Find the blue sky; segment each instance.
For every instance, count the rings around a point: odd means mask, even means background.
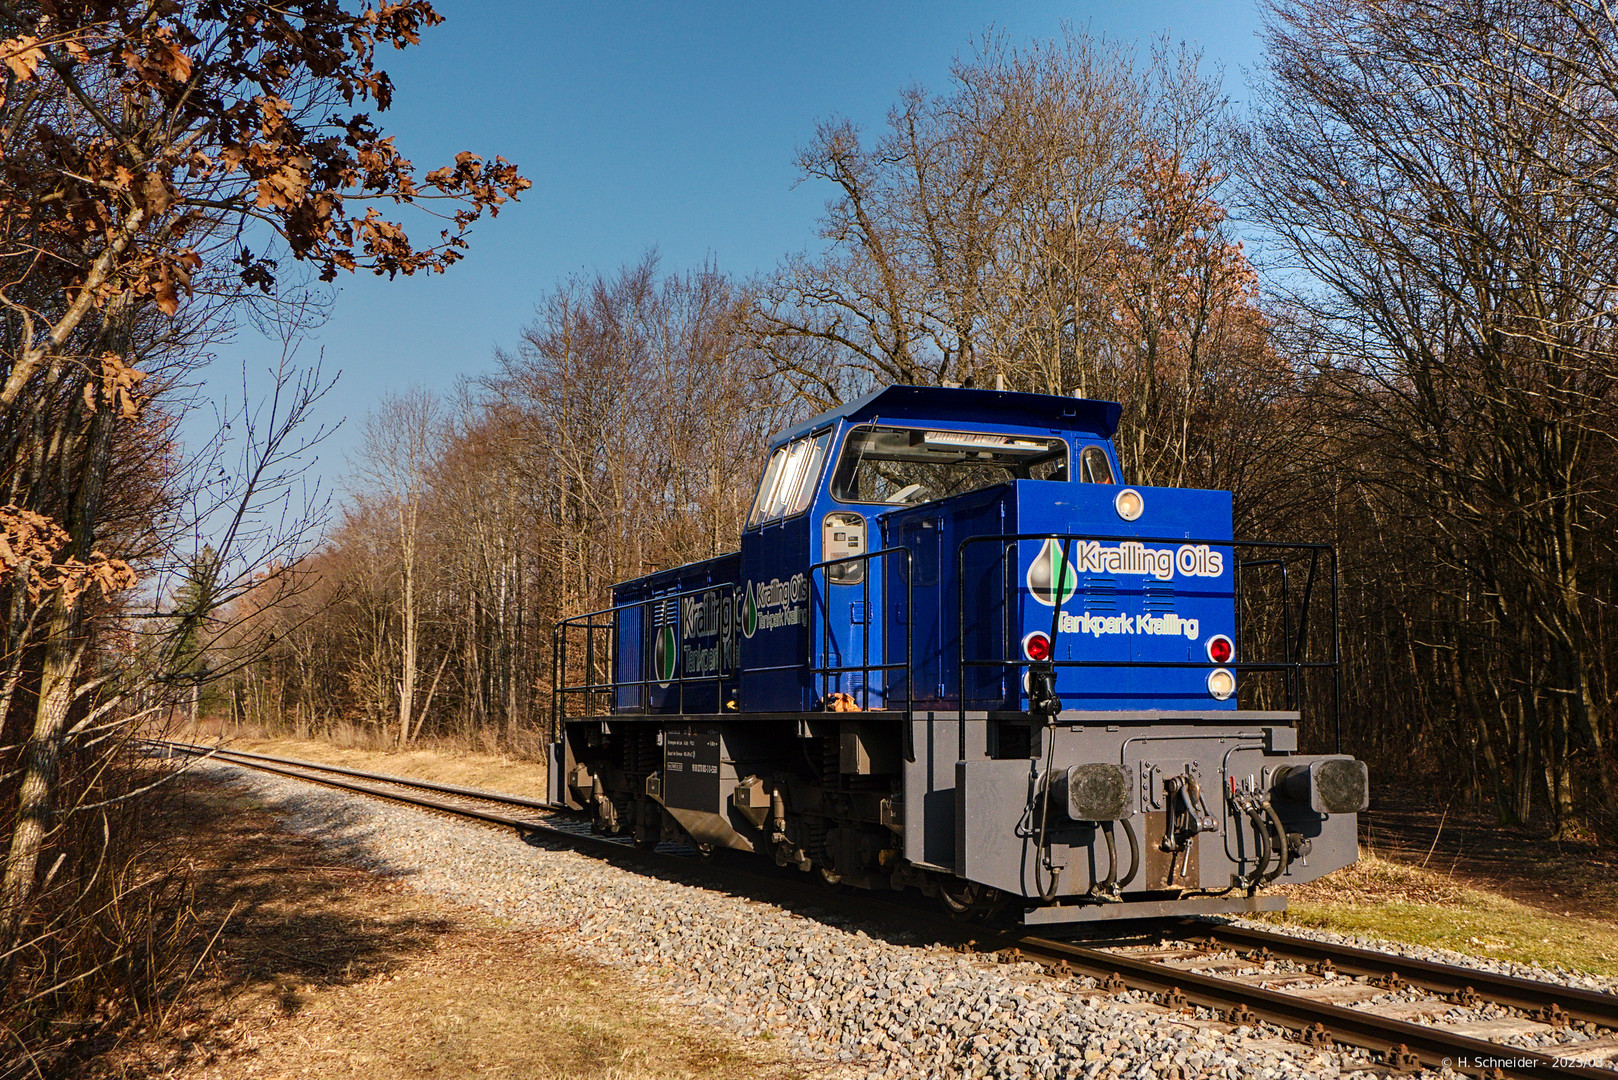
[[[312,472],[332,485],[340,481],[361,420],[385,392],[417,385],[439,390],[488,369],[496,345],[513,345],[538,301],[568,275],[612,271],[655,246],[667,271],[695,266],[707,258],[740,279],[770,269],[788,252],[817,248],[816,219],[830,193],[814,184],[796,185],[792,159],[822,118],[843,114],[869,130],[879,126],[901,89],[913,83],[943,90],[951,62],[991,25],[1018,43],[1055,37],[1064,22],[1142,48],[1158,33],[1201,46],[1207,62],[1225,67],[1227,89],[1240,100],[1245,74],[1261,61],[1254,3],[1139,2],[1127,5],[1029,0],[1017,3],[555,3],[437,0],[445,23],[424,33],[421,46],[381,58],[397,86],[394,107],[380,119],[422,171],[448,162],[462,149],[515,161],[535,186],[495,220],[478,224],[467,257],[445,274],[386,280],[364,275],[341,281],[331,318],[302,345],[301,357],[342,373],[337,390],[322,406],[322,420],[350,419],[321,450]],[[241,365],[263,371],[280,349],[246,328],[220,350],[208,387],[237,397]]]

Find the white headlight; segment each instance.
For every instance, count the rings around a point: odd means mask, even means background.
[[[1227,669],[1220,668],[1210,672],[1207,681],[1208,691],[1213,698],[1223,701],[1228,699],[1235,691],[1236,684],[1234,674]]]
[[[1116,512],[1125,521],[1134,521],[1140,517],[1144,508],[1144,501],[1139,492],[1130,488],[1125,488],[1116,495],[1114,504]]]

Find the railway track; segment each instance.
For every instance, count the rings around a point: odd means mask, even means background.
[[[1396,979],[1365,979],[1319,971],[1258,972],[1244,977],[1227,973],[1231,965],[1201,946],[1184,949],[1095,948],[1053,939],[1022,936],[1015,947],[1021,955],[1097,979],[1103,989],[1130,989],[1153,994],[1171,1013],[1204,1006],[1236,1025],[1263,1020],[1286,1028],[1311,1045],[1340,1043],[1378,1051],[1381,1063],[1398,1072],[1447,1066],[1473,1075],[1613,1078],[1615,1070],[1586,1062],[1585,1055],[1618,1053],[1618,1038],[1613,1038],[1613,1018],[1602,1025],[1608,1037],[1553,1052],[1490,1040],[1439,1022],[1419,1022],[1334,1002],[1322,996],[1357,999],[1363,1004],[1400,991],[1406,985]],[[1538,983],[1540,1006],[1517,1022],[1480,1024],[1532,1034],[1567,1023],[1553,1012],[1565,988]],[[1433,1016],[1457,1006],[1465,1009],[1488,1003],[1505,1004],[1473,988],[1471,993],[1436,999],[1433,1006],[1410,1001],[1412,1014]],[[1287,950],[1295,939],[1254,931],[1277,949],[1259,963]],[[1213,975],[1196,969],[1199,957],[1226,968],[1227,974]],[[1452,979],[1471,978],[1471,969],[1452,968]],[[1253,968],[1251,954],[1237,963]]]
[[[1445,1066],[1465,1075],[1614,1080],[1618,1071],[1589,1060],[1618,1055],[1618,996],[1211,921],[1187,919],[1152,925],[1152,941],[1084,942],[1027,934],[1001,935],[967,944],[1006,959],[1034,960],[1060,972],[1091,977],[1103,992],[1142,992],[1173,1015],[1204,1008],[1228,1024],[1275,1024],[1309,1045],[1339,1044],[1373,1050],[1383,1066],[1398,1073]],[[597,836],[540,800],[316,763],[182,743],[152,742],[151,751],[208,758],[504,827],[617,859],[689,868],[692,857],[641,849],[622,839]],[[910,907],[863,895],[857,898],[728,866],[704,866],[703,877],[724,878],[741,887],[788,893],[822,907],[845,906],[865,918],[878,911],[946,941],[963,941],[971,928]],[[1541,1034],[1577,1024],[1594,1037],[1552,1050],[1515,1045],[1499,1039]]]

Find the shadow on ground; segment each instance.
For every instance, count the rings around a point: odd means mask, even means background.
[[[178,786],[162,820],[160,840],[195,863],[198,956],[217,931],[211,950],[167,1022],[98,1047],[63,1075],[98,1080],[153,1080],[157,1077],[241,1080],[302,1075],[358,1075],[384,1080],[483,1075],[610,1080],[681,1080],[746,1074],[764,1080],[801,1080],[802,1072],[770,1049],[698,1026],[619,972],[573,955],[553,941],[564,932],[515,926],[416,892],[385,866],[377,874],[336,860],[364,851],[364,834],[349,821],[325,819],[326,829],[353,834],[349,847],[334,849],[282,828],[283,806],[220,774],[189,777]]]
[[[79,1060],[100,1065],[102,1074],[129,1077],[167,1073],[228,1050],[232,1040],[219,1014],[269,1006],[283,1015],[296,1015],[312,992],[381,976],[428,952],[457,926],[450,919],[400,895],[400,887],[379,883],[370,871],[336,862],[310,837],[283,831],[277,824],[277,808],[252,797],[240,786],[199,776],[181,776],[153,818],[153,846],[162,859],[173,858],[189,865],[194,883],[189,950],[165,996],[172,1002],[160,1025],[148,1022],[85,1045]],[[70,1062],[65,1075],[78,1075]]]

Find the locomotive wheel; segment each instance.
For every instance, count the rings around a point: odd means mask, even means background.
[[[819,877],[823,883],[829,886],[835,886],[841,883],[842,879],[842,875],[826,867],[820,867],[818,870]]]
[[[984,890],[978,882],[959,879],[950,879],[939,884],[939,897],[954,917],[964,919],[971,918],[985,910]]]

